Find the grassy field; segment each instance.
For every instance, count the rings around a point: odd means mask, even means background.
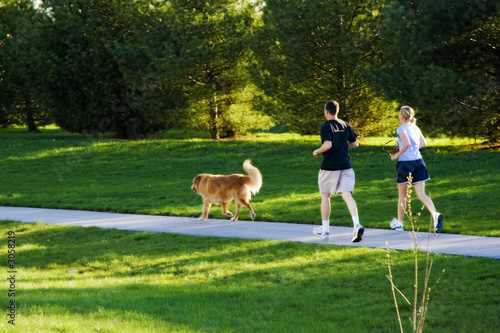
[[[163,233],[130,232],[113,229],[88,228],[0,221],[0,244],[6,247],[8,232],[14,232],[16,243],[16,326],[9,325],[5,314],[0,321],[0,332],[38,333],[43,332],[281,332],[399,332],[387,274],[386,253],[382,249],[348,248],[333,246],[257,240],[226,239],[207,237],[194,237]],[[496,333],[500,324],[500,290],[497,286],[500,272],[500,260],[440,255],[432,255],[434,262],[431,284],[445,270],[440,282],[432,293],[424,332]],[[394,282],[408,296],[412,296],[414,267],[412,252],[391,252]],[[404,330],[411,332],[411,307],[399,299]],[[6,307],[9,281],[3,280],[2,307]],[[7,271],[4,259],[4,276]],[[422,260],[418,267],[425,267]]]
[[[194,237],[163,233],[152,233],[0,221],[0,242],[5,248],[4,272],[7,272],[7,240],[10,231],[16,239],[16,326],[9,325],[7,315],[0,322],[0,332],[366,332],[394,332],[399,330],[387,273],[385,250],[269,241]],[[200,172],[225,173],[242,172],[241,163],[249,157],[265,177],[263,188],[252,200],[258,220],[309,223],[319,223],[319,198],[316,182],[320,160],[312,158],[312,150],[319,146],[318,137],[286,134],[257,134],[243,140],[211,141],[194,135],[189,138],[175,132],[150,140],[123,141],[106,138],[93,138],[70,134],[53,129],[37,135],[6,131],[0,134],[0,205],[25,206],[190,216],[199,216],[202,200],[190,190],[192,178]],[[491,236],[500,236],[498,192],[500,156],[498,150],[473,149],[472,140],[431,139],[424,154],[432,179],[428,183],[428,191],[445,217],[445,232]],[[499,326],[500,292],[496,285],[500,277],[500,262],[496,260],[432,254],[434,262],[431,283],[445,270],[441,280],[432,293],[424,332],[496,332]],[[357,179],[355,195],[364,227],[385,228],[396,212],[397,191],[394,181],[394,165],[379,147],[388,138],[362,138],[360,147],[350,153]],[[394,282],[408,296],[413,294],[414,257],[408,250],[391,253]],[[332,224],[351,226],[347,209],[340,198],[333,198]],[[405,331],[411,331],[411,307],[400,299],[399,304]],[[8,301],[9,280],[4,279],[3,308]],[[222,218],[219,208],[213,207],[211,217]],[[419,221],[426,226],[429,215],[425,210]],[[421,277],[425,266],[423,255],[419,264]],[[243,209],[241,219],[249,219],[248,211]]]
[[[259,221],[320,223],[319,205],[320,201],[317,186],[317,174],[321,160],[312,158],[312,150],[319,147],[319,136],[304,136],[288,134],[256,134],[243,140],[213,141],[194,136],[186,138],[178,133],[170,133],[161,138],[147,140],[125,141],[81,136],[52,129],[36,135],[9,131],[0,133],[0,205],[23,206],[185,216],[198,216],[201,212],[201,198],[190,190],[192,180],[197,173],[242,173],[242,162],[248,158],[262,171],[264,182],[262,190],[251,199]],[[422,151],[432,178],[427,184],[427,191],[433,199],[437,208],[446,218],[443,232],[500,237],[499,213],[500,191],[496,188],[500,182],[500,150],[474,149],[474,140],[428,139],[430,147]],[[380,148],[387,138],[360,138],[360,147],[351,151],[351,160],[356,173],[356,186],[354,196],[357,202],[362,225],[369,228],[387,228],[391,219],[396,216],[397,200],[397,188],[395,184],[395,165]],[[346,207],[339,196],[332,199],[332,224],[349,227],[352,223]],[[211,218],[224,218],[216,205],[211,212]],[[426,226],[430,216],[425,209],[420,220]],[[243,209],[239,219],[250,219],[248,211]],[[229,208],[234,211],[234,204]]]

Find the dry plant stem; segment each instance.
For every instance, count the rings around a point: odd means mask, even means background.
[[[415,228],[415,223],[412,212],[411,207],[412,181],[412,177],[411,173],[408,177],[407,196],[407,206],[405,211],[406,215],[410,222],[411,226],[411,232],[414,242],[412,247],[414,255],[414,291],[413,312],[413,316],[412,320],[413,326],[413,332],[417,332],[417,310],[418,288],[418,240]]]
[[[432,290],[439,282],[444,271],[444,269],[433,288],[429,287],[430,274],[431,274],[433,262],[430,258],[430,254],[427,250],[424,282],[421,299],[419,302],[418,289],[419,285],[418,274],[418,256],[419,252],[418,245],[418,238],[416,224],[417,219],[413,216],[411,208],[412,180],[411,173],[408,178],[407,197],[405,211],[405,216],[409,219],[411,226],[411,235],[413,238],[412,248],[414,256],[414,290],[413,311],[413,315],[410,321],[413,325],[413,333],[422,333],[430,298],[430,294]],[[387,276],[390,282],[401,332],[403,332],[403,329],[396,296],[396,291],[403,296],[410,306],[412,304],[394,284],[392,273],[388,243],[386,241],[388,262],[389,275]],[[432,233],[433,222],[431,217],[429,235]],[[430,237],[428,236],[427,239],[427,249],[429,248]],[[420,216],[420,212],[418,212],[416,217]],[[423,205],[421,210],[425,209]]]
[[[386,242],[387,250],[388,265],[389,275],[387,276],[391,284],[391,288],[395,305],[398,320],[400,328],[401,333],[405,333],[404,332],[398,306],[395,290],[397,289],[393,282],[393,278],[392,274],[390,258],[390,253],[388,245],[388,242]],[[398,289],[398,292],[404,296]]]
[[[429,250],[427,251],[426,260],[426,273],[424,283],[424,289],[422,296],[421,305],[420,310],[421,308],[419,324],[417,328],[417,332],[422,332],[425,319],[428,307],[430,296],[431,288],[428,287],[430,276],[432,270],[433,260],[430,260]],[[429,247],[429,242],[431,238],[427,237],[427,247]],[[431,218],[431,227],[433,224]]]

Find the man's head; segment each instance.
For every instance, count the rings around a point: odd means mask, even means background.
[[[333,100],[328,100],[330,101],[327,101],[324,107],[325,115],[329,114],[329,115],[333,116],[337,116],[337,115],[339,111],[339,103]]]

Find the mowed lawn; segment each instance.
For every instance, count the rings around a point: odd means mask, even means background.
[[[312,157],[312,151],[319,146],[319,137],[288,134],[256,134],[241,140],[213,141],[202,138],[172,139],[175,133],[156,139],[128,141],[82,136],[51,129],[44,134],[0,133],[0,205],[39,207],[185,216],[200,216],[202,199],[190,190],[193,177],[199,173],[213,173],[220,174],[243,173],[242,164],[248,157],[263,173],[263,188],[251,199],[258,220],[301,223],[320,223],[320,198],[317,187],[317,175],[321,160]],[[477,149],[476,140],[428,139],[429,147],[422,151],[432,179],[426,185],[428,194],[432,197],[437,208],[445,216],[443,232],[489,236],[499,236],[500,194],[497,187],[500,182],[500,151],[496,149]],[[354,196],[358,204],[361,223],[367,228],[389,228],[389,222],[396,216],[397,202],[397,188],[395,182],[395,165],[380,147],[389,138],[360,138],[360,147],[351,151],[351,161],[356,173],[356,184]],[[350,227],[352,223],[346,207],[340,197],[333,197],[331,224]],[[431,219],[426,209],[419,220],[424,231]],[[219,206],[213,206],[210,218],[223,218]],[[250,219],[248,211],[243,207],[240,219]],[[413,202],[414,210],[420,210],[419,202]],[[234,211],[234,204],[229,208]]]
[[[6,246],[8,232],[14,232],[16,241],[16,326],[9,325],[5,314],[0,321],[0,332],[38,333],[43,332],[266,332],[398,332],[399,328],[390,287],[385,250],[258,240],[186,236],[164,233],[130,232],[113,229],[88,228],[0,221],[0,244]],[[430,281],[432,287],[444,268],[439,284],[431,292],[424,332],[483,333],[499,331],[500,291],[498,287],[500,264],[499,260],[432,254],[433,266]],[[396,285],[413,302],[414,262],[412,252],[391,251],[391,266]],[[398,297],[403,326],[406,332],[411,332],[411,306]],[[425,257],[422,253],[419,261],[420,291],[423,286]],[[5,280],[3,286],[2,306],[7,308],[9,281]],[[4,250],[4,274],[7,255]]]
[[[13,268],[7,267],[7,248],[9,233],[15,238],[15,276],[16,326],[9,324],[7,315],[0,322],[0,332],[395,332],[399,329],[389,281],[386,250],[230,238],[198,237],[161,233],[152,233],[0,221],[0,244],[4,244],[4,273]],[[320,160],[312,158],[312,150],[319,146],[318,137],[286,134],[255,134],[242,140],[212,141],[197,137],[173,139],[170,132],[166,138],[130,141],[86,137],[53,130],[42,134],[0,133],[0,205],[24,206],[190,216],[199,216],[202,199],[190,190],[192,178],[200,172],[225,173],[243,172],[240,165],[249,157],[264,175],[264,186],[252,201],[258,220],[303,223],[319,223],[319,198],[316,181]],[[430,147],[423,152],[432,178],[428,183],[428,191],[445,217],[445,232],[491,236],[499,236],[498,216],[499,150],[475,149],[474,140],[429,139]],[[441,276],[439,284],[432,290],[424,332],[497,332],[499,325],[500,291],[496,284],[500,277],[500,260],[432,254],[433,268],[430,280],[431,286]],[[394,182],[395,166],[379,147],[389,138],[360,138],[361,147],[350,152],[357,179],[355,195],[364,227],[385,228],[396,212],[397,190]],[[413,253],[407,251],[392,251],[390,255],[395,284],[412,302],[415,268]],[[350,226],[351,222],[344,203],[338,197],[333,199],[332,224]],[[412,307],[398,296],[399,307],[405,331],[410,332]],[[420,294],[423,283],[425,256],[422,252],[418,264]],[[4,279],[4,308],[13,296],[7,296],[10,282]],[[425,230],[429,217],[425,209],[418,221]],[[219,207],[213,207],[211,218],[222,218]],[[249,219],[248,211],[244,209],[240,218]]]

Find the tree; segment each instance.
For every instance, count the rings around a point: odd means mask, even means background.
[[[418,2],[407,0],[395,0],[388,3],[383,12],[384,23],[381,32],[381,43],[382,55],[377,65],[372,69],[373,80],[388,97],[413,106],[419,110],[419,119],[427,129],[436,133],[480,137],[487,137],[494,142],[500,140],[500,87],[500,2],[492,0],[447,0],[439,1],[423,0]]]
[[[44,75],[48,60],[45,54],[37,49],[41,39],[39,27],[45,23],[45,17],[34,8],[31,1],[15,0],[9,0],[0,2],[0,35],[2,39],[0,46],[0,56],[2,60],[0,66],[1,79],[0,84],[0,124],[7,125],[25,125],[30,132],[38,132],[38,126],[48,124],[53,121],[50,116],[42,106],[38,95],[39,89],[39,78]]]
[[[320,0],[270,0],[262,3],[262,23],[256,29],[252,48],[257,59],[253,67],[254,81],[266,94],[259,99],[260,104],[281,123],[288,125],[291,129],[301,133],[317,133],[319,124],[323,121],[323,104],[330,99],[336,99],[341,105],[341,117],[351,123],[361,134],[380,133],[395,125],[396,117],[386,115],[393,110],[393,106],[379,97],[367,82],[364,73],[364,68],[369,67],[377,53],[379,13],[383,0],[324,1]]]
[[[107,133],[112,132],[123,138],[149,133],[172,126],[176,117],[171,117],[169,111],[175,109],[182,99],[173,96],[177,93],[176,87],[170,87],[157,78],[163,74],[154,67],[153,53],[144,42],[145,31],[151,24],[139,9],[144,2],[129,2],[121,0],[106,1],[102,0],[71,0],[66,1],[46,0],[43,5],[52,19],[52,24],[46,27],[45,52],[51,54],[54,60],[51,72],[46,75],[48,81],[46,93],[50,107],[58,125],[69,131],[90,133],[99,132]]]
[[[237,131],[257,126],[266,127],[271,123],[269,118],[251,109],[250,101],[255,90],[246,71],[245,65],[249,58],[248,36],[254,16],[253,8],[246,2],[234,0],[223,0],[215,2],[209,2],[198,0],[171,0],[161,9],[164,13],[162,23],[168,34],[170,46],[166,51],[164,59],[166,68],[183,83],[183,88],[189,101],[187,126],[200,129],[208,129],[211,138],[218,139],[225,129],[227,136],[234,136]],[[244,117],[248,118],[244,123],[237,120]]]

